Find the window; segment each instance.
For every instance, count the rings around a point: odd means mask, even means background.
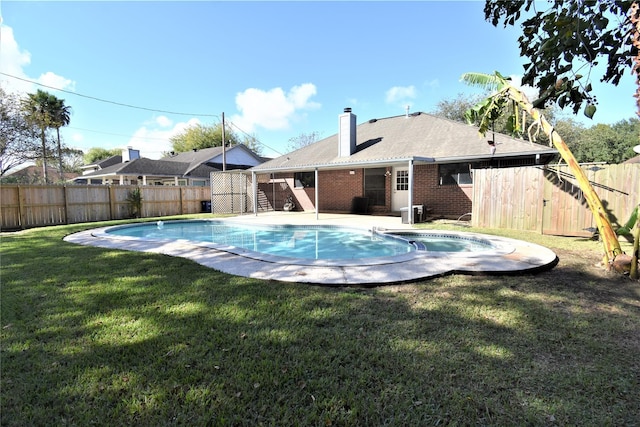
[[[401,191],[407,191],[409,188],[409,175],[408,170],[397,170],[396,173],[396,190]]]
[[[311,188],[315,187],[315,172],[296,172],[294,175],[294,184],[295,188]]]
[[[439,165],[439,185],[453,185],[472,184],[471,169],[472,165],[467,163],[456,163],[454,164],[443,164]]]
[[[386,168],[372,168],[370,169],[365,169],[364,178],[364,194],[368,201],[369,205],[380,206],[385,206],[386,196]]]

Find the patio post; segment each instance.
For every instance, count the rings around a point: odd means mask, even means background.
[[[415,220],[414,216],[413,203],[413,190],[414,182],[413,175],[414,169],[413,171],[414,162],[412,158],[409,162],[408,171],[408,214],[409,224],[413,224]]]
[[[252,183],[253,202],[253,206],[254,214],[256,217],[258,214],[257,192],[257,175],[255,171],[251,171]]]
[[[314,175],[315,183],[315,208],[316,220],[320,219],[319,218],[319,207],[318,203],[319,199],[319,193],[318,168],[316,167],[314,171],[315,177]]]

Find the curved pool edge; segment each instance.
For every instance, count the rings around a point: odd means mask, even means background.
[[[339,265],[334,262],[330,265],[302,263],[297,264],[274,262],[266,256],[261,259],[187,241],[160,241],[117,238],[103,233],[107,226],[67,235],[64,240],[71,243],[113,249],[155,253],[186,258],[205,266],[229,274],[258,279],[336,286],[353,285],[377,285],[408,282],[432,278],[454,273],[465,274],[516,274],[537,272],[553,268],[559,262],[556,253],[542,246],[523,241],[484,234],[454,231],[424,230],[412,229],[411,233],[438,233],[480,236],[508,250],[461,253],[415,251],[410,255],[357,263],[347,260]],[[385,228],[385,232],[393,232]]]

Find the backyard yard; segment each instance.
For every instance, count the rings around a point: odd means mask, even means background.
[[[558,253],[559,263],[554,269],[534,275],[492,276],[453,275],[407,284],[376,287],[326,287],[263,281],[227,275],[180,258],[75,245],[61,240],[67,234],[107,223],[39,228],[0,236],[1,426],[50,425],[152,425],[279,425],[330,426],[413,425],[640,425],[640,283],[596,267],[601,257],[598,241],[481,229],[472,230],[498,234],[542,244]]]

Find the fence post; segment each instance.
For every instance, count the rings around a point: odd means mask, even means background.
[[[21,190],[21,186],[17,186],[18,194],[18,203],[19,215],[20,227],[21,229],[25,229],[26,220],[26,216],[24,204],[22,191]]]
[[[115,218],[116,214],[116,210],[115,201],[116,203],[115,196],[115,190],[113,186],[109,184],[108,189],[109,198],[110,212],[110,220],[116,219]]]
[[[69,223],[69,209],[67,193],[68,187],[65,185],[63,185],[63,190],[64,210],[64,223],[68,225]]]
[[[184,199],[183,201],[184,195],[182,186],[178,186],[179,190],[180,206],[180,214],[183,215],[184,215]]]

